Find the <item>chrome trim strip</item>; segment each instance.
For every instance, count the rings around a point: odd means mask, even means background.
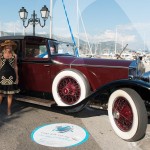
[[[53,63],[61,65],[65,65],[63,63],[55,60],[52,60]]]
[[[87,67],[85,66],[90,67],[95,67],[99,68],[97,67],[106,68],[123,68],[128,69],[128,67],[122,66],[114,66],[100,65],[94,65],[80,64],[73,64],[70,66],[82,66]]]
[[[114,66],[100,65],[95,65],[81,64],[66,64],[60,63],[59,65],[69,65],[71,69],[73,66],[89,67],[94,67],[101,68],[99,67],[104,68],[121,68],[128,69],[128,67],[122,66]],[[59,64],[57,63],[53,63],[56,65],[57,65]]]
[[[53,59],[53,63],[56,65],[66,65],[70,66],[71,69],[73,66],[89,67],[93,67],[100,68],[119,68],[124,69],[122,68],[126,69],[129,69],[129,67],[121,66],[114,66],[100,65],[95,65],[81,64],[65,64],[61,62],[55,61]],[[24,63],[33,63],[42,64],[44,63],[38,62],[21,62]],[[53,64],[49,62],[48,62],[43,62],[46,64],[50,64],[48,63]]]

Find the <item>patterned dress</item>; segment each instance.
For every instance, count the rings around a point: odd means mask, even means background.
[[[17,83],[15,82],[16,80],[16,75],[14,67],[15,59],[15,55],[13,54],[11,58],[8,59],[4,58],[3,52],[0,59],[1,64],[0,69],[0,93],[3,94],[12,94],[19,93],[20,89],[18,87]]]

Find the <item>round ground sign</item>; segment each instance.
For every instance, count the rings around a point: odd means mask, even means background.
[[[73,124],[63,123],[58,123],[54,124],[44,125],[37,128],[31,133],[31,139],[37,143],[43,145],[53,147],[67,147],[76,146],[83,143],[83,142],[87,141],[89,137],[89,133],[84,129],[78,126]]]

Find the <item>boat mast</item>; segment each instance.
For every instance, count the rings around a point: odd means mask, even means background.
[[[0,24],[0,38],[2,35],[2,30],[1,21]]]
[[[116,25],[115,39],[115,52],[113,53],[117,54],[117,40],[118,32],[117,34],[118,30]]]
[[[53,15],[52,17],[53,13],[53,0],[50,0],[50,38],[52,38],[52,25]]]
[[[80,43],[79,42],[80,42],[79,39],[79,5],[78,0],[77,1],[77,37],[78,41],[77,43],[78,47],[77,45],[78,49],[79,50]]]

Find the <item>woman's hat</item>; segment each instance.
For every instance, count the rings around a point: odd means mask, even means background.
[[[14,41],[10,40],[5,40],[4,42],[0,44],[0,48],[4,48],[5,46],[9,45],[13,47],[13,50],[15,50],[17,46],[17,45]]]

